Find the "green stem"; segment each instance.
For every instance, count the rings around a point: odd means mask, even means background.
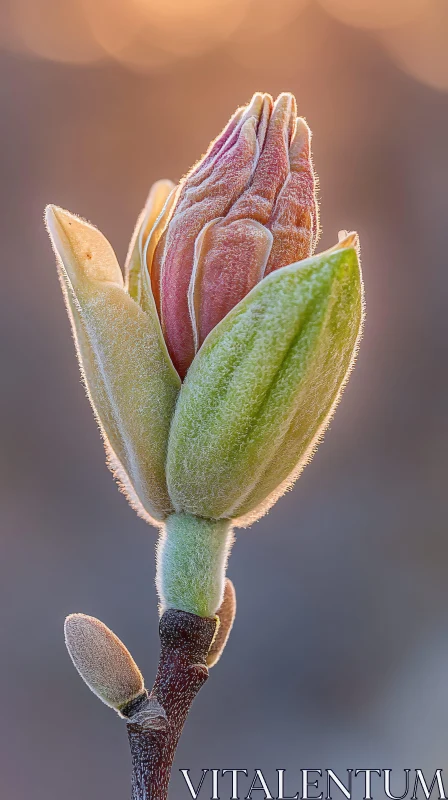
[[[172,608],[195,614],[201,617],[212,617],[222,602],[226,569],[230,549],[233,542],[232,525],[231,520],[209,520],[182,513],[169,516],[162,531],[157,550],[157,572],[156,581],[162,609]]]

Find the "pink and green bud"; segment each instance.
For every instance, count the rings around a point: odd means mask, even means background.
[[[176,511],[208,518],[237,520],[237,525],[252,522],[267,511],[295,480],[312,455],[333,413],[353,364],[359,338],[362,319],[362,285],[356,247],[356,235],[351,234],[331,250],[285,267],[267,276],[223,319],[207,338],[196,357],[181,388],[170,430],[167,464],[168,489]]]
[[[297,117],[295,98],[289,93],[281,94],[274,103],[269,95],[256,93],[248,106],[238,111],[206,154],[180,184],[168,224],[155,249],[153,261],[148,267],[166,341],[174,365],[183,379],[196,353],[209,333],[248,292],[270,272],[311,255],[316,243],[318,227],[318,211],[315,193],[315,179],[311,160],[309,128],[303,119]]]
[[[316,185],[311,156],[311,133],[304,119],[297,116],[295,99],[287,92],[276,99],[258,92],[247,106],[238,109],[204,156],[177,186],[164,179],[153,186],[132,238],[123,278],[111,246],[95,227],[53,205],[47,208],[47,225],[58,260],[58,267],[84,381],[105,442],[109,463],[131,503],[144,518],[161,528],[157,582],[162,608],[173,607],[212,617],[224,599],[225,567],[232,542],[232,528],[250,523],[266,511],[295,480],[312,455],[336,407],[354,362],[362,325],[363,295],[356,234],[347,235],[332,249],[314,256],[319,229]]]

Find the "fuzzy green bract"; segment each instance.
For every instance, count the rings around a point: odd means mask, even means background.
[[[154,304],[144,310],[125,292],[122,275],[113,250],[103,235],[94,227],[63,210],[50,206],[47,210],[47,224],[58,259],[59,272],[71,322],[81,368],[90,400],[102,432],[110,465],[131,503],[141,515],[157,525],[173,510],[166,486],[165,465],[169,429],[180,385],[180,380],[169,358]]]
[[[332,414],[354,361],[362,320],[362,283],[357,253],[349,238],[332,250],[278,270],[263,280],[232,310],[208,336],[193,363],[182,386],[170,432],[167,463],[168,488],[175,509],[202,517],[235,519],[242,525],[252,522],[267,511],[296,478],[309,459]]]

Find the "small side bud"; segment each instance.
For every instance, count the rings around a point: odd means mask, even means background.
[[[139,669],[128,650],[117,636],[99,620],[93,617],[78,613],[69,615],[65,621],[64,629],[66,646],[74,665],[81,677],[92,691],[108,706],[119,711],[138,697],[146,695],[143,678]]]
[[[231,580],[226,578],[222,604],[216,613],[219,619],[219,626],[216,636],[211,645],[207,658],[207,665],[210,669],[217,663],[221,656],[227,643],[234,622],[236,611],[236,595],[234,586]]]

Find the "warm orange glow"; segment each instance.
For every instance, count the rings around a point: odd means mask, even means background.
[[[249,7],[249,0],[186,0],[132,0],[146,16],[149,25],[156,31],[164,49],[176,55],[191,55],[211,49],[215,44],[228,38],[236,29],[244,19]]]
[[[321,39],[335,34],[331,24],[332,17],[352,27],[372,31],[384,45],[397,66],[415,78],[437,88],[448,89],[448,0],[275,0],[139,0],[11,0],[2,22],[0,46],[18,50],[40,58],[81,65],[108,60],[118,61],[126,67],[144,72],[159,70],[180,59],[194,58],[224,45],[229,56],[244,68],[252,71],[262,66],[275,76],[277,68],[295,70],[305,47],[312,58],[326,44]],[[295,20],[309,7],[307,22],[309,34],[298,41]],[[317,5],[327,13],[314,14]]]
[[[163,20],[179,24],[179,20],[197,22],[201,25],[204,20],[219,18],[223,12],[232,13],[239,4],[236,0],[188,0],[188,3],[183,0],[132,0],[137,7],[141,7],[154,21]]]
[[[135,7],[132,2],[126,3],[120,3],[115,0],[80,0],[87,24],[90,28],[92,34],[109,55],[113,55],[119,52],[132,43],[144,24],[144,20]]]
[[[13,44],[43,58],[70,63],[84,64],[94,62],[104,57],[103,50],[89,31],[80,3],[76,0],[15,0],[11,7],[11,13],[14,39]]]
[[[331,24],[328,17],[306,19],[307,35],[303,36],[303,31],[298,32],[296,21],[310,5],[310,0],[298,0],[295,4],[289,3],[275,7],[266,0],[260,0],[266,9],[266,14],[261,15],[259,20],[252,23],[252,18],[246,20],[245,24],[232,37],[227,49],[233,59],[242,69],[254,72],[261,69],[267,74],[274,77],[284,69],[292,76],[307,63],[311,66],[321,47],[325,47],[326,30]],[[274,21],[272,27],[267,23],[270,18]]]
[[[404,24],[418,17],[429,5],[432,0],[319,0],[320,4],[332,15],[346,24],[364,28],[381,29]]]
[[[130,0],[126,2],[117,2],[117,0],[81,0],[90,33],[108,56],[130,67],[145,71],[160,67],[172,60],[172,56],[166,52],[163,46],[164,42],[163,37],[156,36],[154,29],[149,26],[147,17],[140,6]]]
[[[429,12],[421,19],[392,32],[384,32],[382,40],[395,61],[409,74],[423,82],[436,88],[448,90],[448,4],[446,0],[435,0]]]
[[[305,6],[309,4],[312,0],[279,0],[275,3],[270,0],[252,0],[243,21],[235,31],[232,40],[236,43],[245,46],[284,29],[287,24],[297,18]]]

